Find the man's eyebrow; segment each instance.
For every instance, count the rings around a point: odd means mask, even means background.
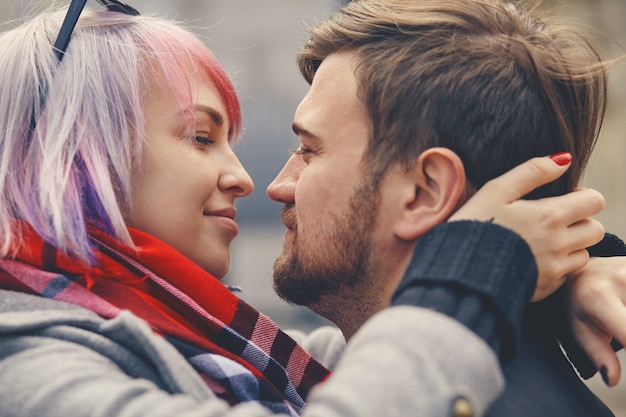
[[[301,136],[299,135],[305,136],[310,139],[318,139],[318,136],[308,130],[304,128],[297,122],[293,122],[292,125],[292,129],[295,134],[299,136]]]
[[[220,112],[209,106],[200,104],[196,104],[193,108],[197,111],[200,111],[206,113],[218,126],[222,126],[224,123],[224,117]]]

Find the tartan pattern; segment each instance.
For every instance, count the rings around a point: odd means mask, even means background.
[[[138,250],[125,247],[98,231],[92,231],[97,267],[86,267],[48,245],[32,230],[24,228],[22,245],[15,260],[0,260],[0,288],[34,294],[82,306],[106,318],[113,318],[123,309],[130,310],[149,324],[156,332],[165,336],[187,359],[213,391],[233,405],[241,402],[256,401],[275,411],[295,416],[301,412],[310,389],[327,378],[330,372],[316,361],[268,318],[234,295],[220,282],[164,243],[140,231],[129,229]]]

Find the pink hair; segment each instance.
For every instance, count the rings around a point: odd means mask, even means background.
[[[0,256],[7,256],[19,243],[19,230],[15,230],[15,218],[25,221],[52,245],[87,262],[93,261],[87,229],[89,225],[97,227],[125,243],[132,245],[122,213],[129,208],[132,170],[142,158],[144,142],[143,99],[157,78],[170,85],[174,91],[184,91],[181,107],[191,110],[191,68],[203,71],[212,79],[223,99],[230,125],[229,140],[235,140],[241,131],[241,109],[233,84],[216,58],[197,37],[177,23],[150,16],[134,16],[86,9],[73,33],[64,59],[60,64],[53,53],[51,42],[58,32],[65,10],[42,14],[14,29],[0,34],[0,126],[4,126],[0,134]],[[33,120],[37,120],[35,131],[28,132]]]

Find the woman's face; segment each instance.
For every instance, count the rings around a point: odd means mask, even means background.
[[[133,171],[132,182],[131,213],[126,220],[128,225],[146,232],[169,244],[219,279],[225,276],[230,266],[230,244],[238,233],[234,203],[235,199],[250,194],[253,190],[253,182],[231,148],[228,140],[229,122],[225,109],[217,89],[211,80],[199,74],[192,79],[192,95],[197,126],[189,135],[188,120],[177,98],[165,82],[155,82],[145,105],[145,123],[146,139],[143,163]]]

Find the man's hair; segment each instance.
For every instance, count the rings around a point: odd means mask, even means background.
[[[229,139],[233,139],[240,133],[241,111],[234,89],[223,68],[201,41],[179,25],[156,17],[128,15],[105,11],[85,10],[72,35],[64,59],[59,63],[52,47],[65,13],[61,10],[41,14],[0,35],[0,257],[9,254],[19,243],[18,219],[28,224],[52,245],[86,261],[92,258],[87,229],[91,225],[132,246],[122,213],[129,208],[132,169],[141,170],[144,141],[143,102],[156,82],[184,92],[179,104],[190,119],[188,125],[192,130],[195,122],[191,99],[191,79],[194,69],[209,75],[222,95],[231,127]]]
[[[355,71],[360,97],[371,119],[372,135],[364,161],[377,183],[392,164],[401,162],[407,169],[424,149],[439,146],[451,149],[462,159],[470,185],[476,188],[531,157],[548,155],[563,151],[572,152],[574,160],[569,170],[561,179],[538,190],[530,198],[569,192],[576,187],[598,136],[606,107],[606,71],[597,48],[587,35],[547,17],[542,19],[535,15],[537,4],[522,11],[511,3],[483,0],[355,0],[310,32],[309,38],[298,56],[299,67],[307,82],[311,82],[319,65],[328,55],[340,51],[354,51],[358,63]]]

